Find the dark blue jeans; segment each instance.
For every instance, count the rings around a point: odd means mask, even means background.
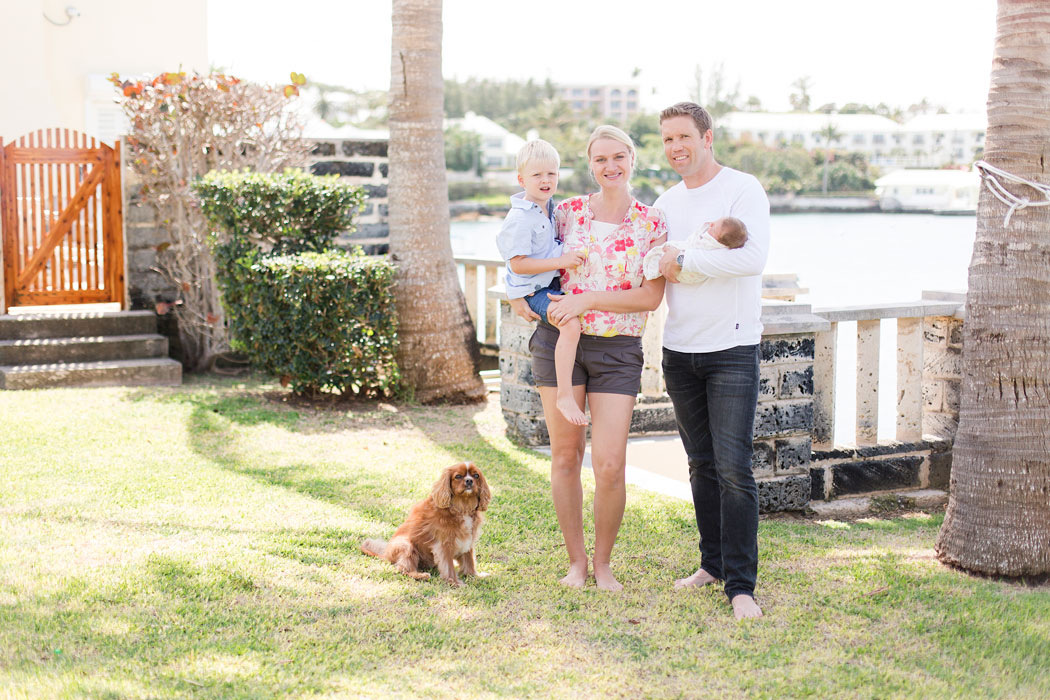
[[[681,353],[664,348],[662,365],[668,393],[673,403],[678,427],[688,459],[690,481],[697,525],[700,536],[701,567],[712,576],[725,582],[725,593],[729,598],[742,593],[753,595],[757,574],[758,493],[752,470],[752,436],[759,384],[758,345],[749,345],[708,353]]]

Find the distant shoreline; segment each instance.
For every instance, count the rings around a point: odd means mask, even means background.
[[[866,213],[889,214],[914,214],[975,215],[972,211],[949,212],[932,210],[908,210],[888,211],[880,209],[878,198],[863,196],[840,197],[813,195],[770,195],[770,211],[775,214],[814,213],[857,214]],[[452,220],[459,221],[484,220],[490,218],[500,218],[506,215],[510,205],[498,206],[488,203],[469,200],[450,202],[450,216]]]

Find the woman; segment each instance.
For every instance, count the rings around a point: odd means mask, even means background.
[[[645,281],[641,261],[650,248],[666,240],[666,226],[662,213],[634,200],[628,187],[637,155],[629,136],[614,126],[600,126],[592,133],[586,149],[591,173],[599,187],[598,193],[569,199],[559,204],[554,215],[567,251],[583,251],[588,262],[561,275],[563,296],[553,297],[548,314],[556,323],[580,316],[582,332],[572,376],[573,397],[581,410],[589,403],[591,418],[592,466],[595,479],[593,572],[598,589],[616,591],[623,589],[611,570],[610,557],[625,508],[626,441],[642,372],[641,338],[648,312],[659,306],[664,290],[664,278]],[[551,444],[553,501],[569,557],[568,573],[560,582],[571,587],[582,587],[588,578],[588,560],[583,533],[581,469],[585,448],[585,427],[570,423],[558,408],[553,354],[558,334],[552,326],[541,322],[530,340],[534,378],[540,393]],[[536,319],[527,308],[517,304],[514,309],[525,318]]]

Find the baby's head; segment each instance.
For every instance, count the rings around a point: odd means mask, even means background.
[[[517,161],[517,180],[525,191],[526,199],[538,204],[545,204],[557,189],[560,158],[555,148],[549,143],[539,138],[526,143],[518,152]]]
[[[740,219],[733,217],[724,217],[711,222],[707,232],[717,241],[728,248],[733,249],[742,247],[747,241],[748,234],[746,226]]]

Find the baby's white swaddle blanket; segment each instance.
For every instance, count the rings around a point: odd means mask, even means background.
[[[659,269],[659,264],[666,246],[670,245],[683,251],[698,249],[703,250],[715,250],[727,247],[718,241],[708,232],[709,224],[706,223],[699,227],[688,237],[684,241],[670,242],[658,245],[648,251],[643,260],[643,271],[646,279],[654,279],[661,276]],[[678,276],[679,283],[695,284],[707,278],[707,276],[699,272],[683,270]]]

